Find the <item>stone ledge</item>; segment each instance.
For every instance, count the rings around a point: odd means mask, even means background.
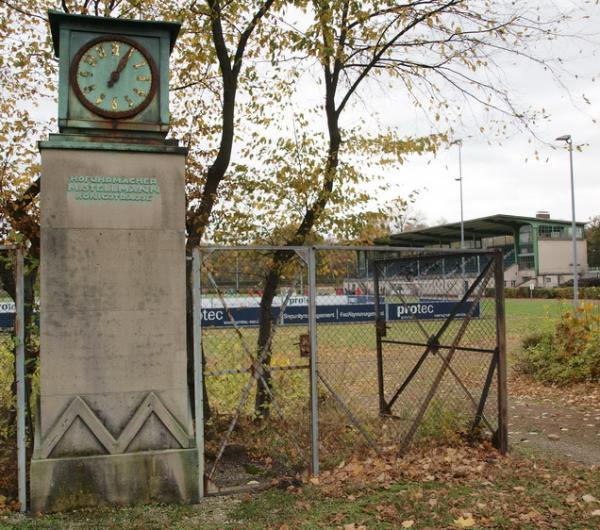
[[[148,137],[145,138],[138,135],[115,135],[71,134],[60,133],[62,134],[50,134],[48,140],[38,142],[38,146],[39,150],[52,149],[75,150],[112,151],[139,152],[168,154],[187,155],[188,151],[187,147],[180,146],[177,140]]]
[[[31,461],[31,509],[34,513],[54,512],[90,506],[140,504],[154,502],[177,503],[186,504],[198,502],[199,498],[198,483],[198,462],[196,449],[170,450],[95,456],[51,459],[35,459]]]

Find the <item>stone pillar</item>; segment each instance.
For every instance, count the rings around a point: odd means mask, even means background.
[[[40,411],[31,471],[32,511],[52,511],[101,503],[170,502],[194,502],[198,496],[197,463],[186,377],[185,264],[185,195],[184,180],[185,150],[167,144],[159,146],[110,144],[95,148],[90,144],[53,141],[41,143],[42,163],[41,194],[41,384]]]

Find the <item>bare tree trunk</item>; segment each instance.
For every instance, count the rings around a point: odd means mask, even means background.
[[[263,293],[261,299],[259,314],[259,329],[257,349],[257,357],[264,356],[263,366],[270,366],[272,353],[271,348],[271,336],[273,332],[273,321],[272,308],[273,300],[279,287],[281,276],[281,269],[286,262],[290,260],[293,255],[291,252],[277,252],[274,257],[274,261],[269,270],[265,279]],[[258,382],[255,400],[255,410],[260,417],[267,417],[269,414],[269,404],[270,402],[269,393],[262,382]],[[264,370],[263,379],[270,392],[272,386],[272,378],[269,370]]]
[[[316,200],[306,212],[300,224],[293,237],[287,242],[287,246],[299,246],[303,245],[328,203],[333,187],[339,161],[339,150],[341,143],[341,133],[338,121],[338,114],[335,109],[335,81],[326,75],[327,87],[326,109],[329,137],[328,155],[323,185]],[[270,391],[272,387],[272,380],[270,372],[267,368],[271,363],[272,356],[271,345],[271,337],[273,325],[272,310],[273,300],[280,286],[282,268],[293,258],[294,252],[278,251],[275,255],[271,266],[265,278],[260,306],[259,327],[259,333],[257,341],[257,349],[258,355],[267,350],[264,360],[264,378]],[[269,405],[271,401],[269,393],[262,384],[258,384],[255,401],[255,412],[259,417],[266,418],[269,413]]]
[[[186,222],[187,239],[187,253],[190,257],[192,249],[199,245],[208,225],[213,208],[217,198],[217,192],[230,164],[235,132],[235,108],[239,77],[247,44],[254,30],[273,4],[275,0],[264,0],[246,27],[241,33],[234,53],[230,55],[226,42],[225,33],[222,26],[222,8],[220,0],[205,0],[211,12],[211,26],[212,38],[220,70],[223,87],[221,140],[216,158],[208,169],[199,204],[196,209],[189,211]],[[191,402],[194,403],[193,331],[193,319],[191,289],[191,264],[188,259],[186,270],[186,329],[187,351],[187,378]],[[203,378],[204,408],[205,419],[210,416],[210,408],[205,384]],[[202,367],[205,367],[204,349],[202,349]]]

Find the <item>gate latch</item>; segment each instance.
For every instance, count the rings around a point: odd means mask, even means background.
[[[378,319],[376,322],[376,330],[380,338],[381,337],[385,337],[387,333],[388,328],[386,324],[386,321],[382,319]]]
[[[310,357],[311,348],[310,341],[310,336],[307,332],[307,334],[303,334],[299,335],[299,342],[295,344],[299,345],[300,357],[305,358]]]

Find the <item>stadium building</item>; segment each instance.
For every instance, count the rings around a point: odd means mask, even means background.
[[[505,287],[516,287],[531,283],[539,287],[554,287],[573,279],[572,238],[572,226],[570,221],[551,219],[547,212],[538,212],[536,217],[524,217],[501,214],[464,221],[465,248],[474,249],[501,249],[504,255],[505,274]],[[394,234],[387,239],[378,241],[379,244],[407,247],[436,248],[460,248],[461,234],[461,223],[457,222]],[[584,236],[584,223],[576,223],[578,270],[580,276],[588,272],[587,245]],[[473,275],[478,272],[476,264],[471,264],[470,270],[464,271]]]

